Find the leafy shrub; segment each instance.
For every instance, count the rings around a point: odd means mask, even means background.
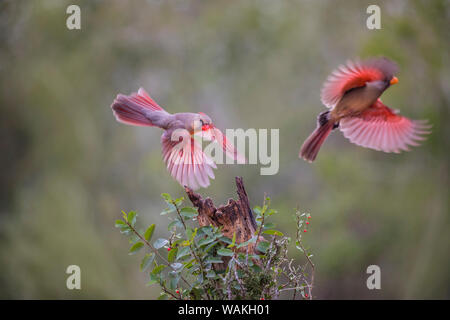
[[[266,197],[262,206],[253,208],[258,228],[253,237],[244,243],[236,244],[236,234],[230,239],[222,235],[221,228],[210,226],[199,227],[196,218],[198,213],[195,208],[183,205],[184,198],[173,199],[169,194],[161,194],[168,206],[160,215],[167,215],[171,221],[168,227],[170,233],[169,237],[152,240],[155,228],[153,223],[143,233],[137,230],[137,213],[133,211],[127,213],[123,212],[123,220],[116,220],[116,226],[122,234],[128,236],[131,244],[129,254],[136,254],[144,248],[148,251],[143,257],[140,267],[141,271],[148,272],[150,279],[147,285],[158,284],[162,290],[159,299],[186,299],[190,300],[211,299],[231,300],[238,299],[275,299],[279,298],[312,299],[312,291],[314,279],[314,265],[302,242],[302,236],[307,230],[312,215],[296,211],[295,216],[297,228],[295,247],[302,252],[306,259],[306,263],[295,266],[294,261],[288,257],[288,247],[291,239],[279,231],[274,229],[275,225],[266,221],[271,216],[278,212],[270,208],[270,199]],[[248,251],[249,243],[255,243],[258,254]],[[270,240],[262,240],[261,235],[266,235]]]

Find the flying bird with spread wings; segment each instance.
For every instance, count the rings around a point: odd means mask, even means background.
[[[331,110],[320,113],[318,117],[317,127],[302,145],[299,156],[310,162],[315,160],[322,145],[333,129],[339,128],[347,139],[351,142],[364,147],[386,152],[393,152],[398,153],[402,150],[409,151],[409,146],[417,146],[419,141],[424,140],[424,135],[429,133],[430,127],[425,120],[411,120],[400,115],[395,111],[386,106],[379,98],[385,90],[399,81],[395,75],[397,68],[396,64],[387,58],[373,58],[365,61],[348,61],[346,65],[342,65],[328,77],[321,91],[321,102]]]
[[[215,162],[202,151],[201,139],[219,143],[226,155],[240,163],[246,163],[245,157],[239,154],[234,146],[219,129],[215,127],[210,117],[203,113],[180,113],[170,114],[157,104],[144,89],[140,88],[137,93],[133,93],[129,96],[118,94],[111,107],[117,121],[128,125],[158,127],[164,130],[161,139],[163,158],[172,177],[178,181],[182,186],[187,186],[195,190],[200,187],[207,188],[210,184],[210,179],[214,179],[213,169],[217,168]]]

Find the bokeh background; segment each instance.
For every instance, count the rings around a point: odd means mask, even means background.
[[[162,161],[159,130],[120,125],[115,120],[109,107],[117,93],[129,93],[143,86],[168,112],[203,111],[212,117],[219,128],[280,128],[280,170],[276,176],[260,176],[260,165],[240,166],[220,166],[210,187],[199,192],[220,204],[235,196],[234,175],[243,176],[253,206],[260,204],[266,192],[272,199],[272,204],[280,213],[273,219],[284,233],[294,235],[292,215],[296,206],[312,214],[311,229],[305,240],[313,253],[317,269],[315,295],[319,299],[450,298],[450,219],[449,215],[450,95],[449,49],[450,39],[450,6],[447,0],[345,1],[278,1],[266,0],[238,1],[40,1],[2,0],[0,4],[0,167],[0,298],[58,298],[154,299],[160,291],[155,287],[146,287],[147,275],[139,272],[139,255],[129,257],[127,240],[114,228],[114,220],[120,218],[121,210],[137,210],[142,224],[157,223],[157,235],[166,235],[167,220],[158,215],[165,207],[160,195],[164,191],[179,197],[184,191],[169,175]],[[320,88],[327,75],[339,64],[350,58],[384,55],[398,62],[400,82],[383,95],[385,103],[412,118],[431,120],[433,132],[422,146],[404,154],[387,154],[354,146],[337,131],[329,138],[314,165],[298,159],[298,151],[303,141],[314,128],[316,115],[325,108],[320,104]],[[69,31],[66,27],[66,7],[74,3],[81,7],[82,30]],[[380,265],[382,274],[382,289],[369,291],[366,286],[366,267],[372,264]],[[81,266],[82,291],[66,289],[66,267],[71,264]],[[368,30],[366,26],[368,4],[378,4],[382,11],[382,30]]]

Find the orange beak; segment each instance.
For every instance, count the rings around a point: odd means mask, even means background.
[[[391,80],[390,83],[390,85],[393,85],[399,82],[398,78],[394,76]]]

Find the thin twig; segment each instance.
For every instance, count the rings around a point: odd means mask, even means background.
[[[167,289],[164,285],[162,281],[160,283],[161,288],[165,293],[170,295],[177,300],[182,300],[181,297],[178,297],[173,294],[173,293],[168,290]]]
[[[311,268],[311,280],[309,284],[304,276],[304,280],[307,285],[308,289],[308,296],[311,301],[312,299],[312,292],[314,281],[315,266],[311,259],[310,258],[301,240],[300,227],[300,216],[297,214],[297,237],[298,244],[302,250],[301,250],[306,258]],[[297,213],[299,213],[298,209]],[[303,276],[303,271],[302,274]]]
[[[237,268],[234,268],[234,271],[235,277],[237,281],[241,288],[244,298],[246,295],[246,291],[243,284],[241,279],[239,277],[237,273]],[[234,256],[232,258],[236,264],[242,268],[242,266]]]
[[[263,206],[261,209],[261,215],[262,219],[260,222],[259,228],[258,229],[257,238],[255,244],[255,248],[257,248],[257,246],[260,240],[261,235],[265,220],[265,214],[266,208],[265,210],[266,204],[266,194],[264,194]]]
[[[134,234],[138,236],[142,242],[146,244],[165,264],[169,265],[170,263],[160,254],[158,250],[141,235],[127,220],[126,223],[130,228]],[[189,282],[182,276],[180,274],[180,278],[186,283],[186,285],[190,286]]]
[[[203,279],[204,278],[206,278],[206,274],[204,270],[204,268],[203,261],[199,258],[194,249],[198,249],[197,248],[194,241],[194,244],[192,245],[189,238],[189,247],[195,259],[198,263],[200,267]],[[185,222],[181,215],[181,213],[178,206],[175,201],[172,200],[172,204],[173,204],[180,219],[182,223],[185,230],[186,232],[187,228]],[[211,298],[208,292],[208,290],[205,290],[205,292],[209,300],[211,300]],[[192,247],[194,246],[195,248]]]

